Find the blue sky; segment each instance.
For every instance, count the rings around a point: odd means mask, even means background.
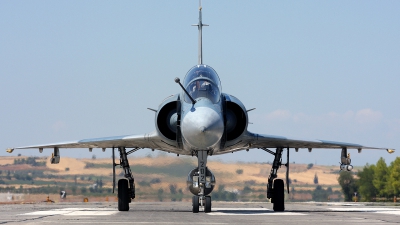
[[[198,1],[0,1],[0,122],[0,152],[0,156],[10,155],[3,151],[9,147],[109,136],[146,133],[154,130],[154,113],[145,108],[156,108],[166,96],[180,92],[180,88],[173,81],[177,76],[182,79],[188,70],[197,63],[197,29],[189,25],[197,23],[198,13]],[[248,129],[253,132],[301,138],[350,142],[370,146],[395,148],[400,150],[400,89],[400,25],[400,1],[213,1],[203,0],[203,22],[209,24],[203,31],[203,60],[217,71],[221,79],[223,91],[239,98],[247,108],[258,108],[248,114],[252,123]],[[340,150],[315,150],[311,153],[304,149],[290,156],[295,163],[339,164]],[[259,149],[215,157],[221,160],[257,162],[271,161],[272,157]],[[390,155],[382,151],[364,150],[361,155],[351,150],[354,165],[374,163],[382,156],[390,163],[399,153]],[[61,149],[61,156],[82,157],[109,157],[111,153],[95,149],[91,154],[87,150]],[[12,154],[40,155],[37,150],[24,150]],[[152,153],[143,149],[134,155],[141,156]],[[45,150],[42,155],[50,155],[52,150]]]

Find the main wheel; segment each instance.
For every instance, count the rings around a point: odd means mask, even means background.
[[[194,213],[198,213],[199,211],[199,196],[193,196],[192,199],[192,207],[193,205],[192,212]]]
[[[211,196],[205,196],[205,209],[204,207],[205,213],[207,213],[211,212],[211,204],[212,206],[211,201]]]
[[[285,210],[284,203],[284,184],[283,180],[279,179],[275,179],[277,180],[274,180],[273,195],[273,207],[274,211],[283,211]]]
[[[120,179],[118,182],[118,210],[121,211],[129,211],[129,207],[130,197],[129,193],[128,180],[124,179]]]

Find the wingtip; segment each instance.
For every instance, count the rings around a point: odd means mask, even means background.
[[[387,149],[387,152],[390,154],[394,153],[396,151],[393,149]]]
[[[11,153],[15,150],[12,148],[10,148],[6,150],[6,152]]]

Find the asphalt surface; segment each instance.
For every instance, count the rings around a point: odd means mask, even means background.
[[[207,213],[202,212],[195,214],[191,212],[191,202],[166,202],[146,203],[138,202],[130,204],[130,211],[126,212],[117,212],[117,203],[92,203],[49,203],[27,204],[8,204],[0,205],[0,224],[55,224],[59,225],[64,224],[231,224],[344,224],[396,224],[400,223],[400,205],[389,205],[329,203],[286,203],[286,212],[273,212],[271,203],[237,203],[213,202],[213,209],[211,213]]]

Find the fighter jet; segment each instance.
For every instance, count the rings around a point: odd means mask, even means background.
[[[286,181],[287,189],[289,193],[289,149],[293,149],[297,152],[299,148],[306,148],[310,153],[314,148],[331,149],[340,149],[340,170],[352,171],[353,167],[347,149],[358,149],[359,153],[363,149],[381,149],[393,153],[393,149],[369,147],[361,145],[334,141],[293,139],[281,136],[268,135],[252,133],[248,129],[248,112],[253,109],[246,109],[245,105],[237,98],[230,94],[222,93],[221,82],[217,73],[212,67],[203,63],[202,50],[202,27],[207,25],[202,23],[202,9],[200,1],[198,23],[194,25],[198,27],[198,64],[192,67],[187,73],[181,84],[180,78],[175,78],[175,82],[181,87],[182,91],[163,100],[155,112],[155,131],[146,134],[87,139],[77,141],[19,147],[6,149],[10,153],[16,149],[27,149],[38,148],[40,153],[45,148],[55,149],[51,157],[51,163],[56,164],[60,162],[60,148],[88,148],[90,152],[94,148],[100,148],[104,151],[108,148],[112,148],[113,164],[113,192],[115,188],[115,167],[119,165],[124,170],[124,178],[118,181],[118,211],[129,211],[129,204],[135,197],[135,185],[134,178],[129,165],[128,155],[141,149],[154,149],[181,155],[189,155],[197,157],[198,166],[188,172],[187,184],[192,195],[192,212],[197,214],[201,208],[205,213],[212,212],[212,200],[210,195],[216,183],[215,176],[207,166],[207,158],[211,156],[256,148],[261,149],[274,156],[271,171],[267,181],[267,197],[273,204],[274,211],[284,211],[284,180],[276,179],[278,170],[282,165],[286,166]],[[120,153],[120,164],[115,164],[115,149]],[[287,156],[286,164],[282,164],[282,156],[285,149]]]

